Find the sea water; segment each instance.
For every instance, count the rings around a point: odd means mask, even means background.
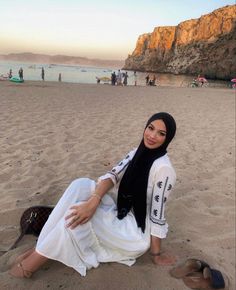
[[[59,77],[59,74],[61,74],[61,82],[67,82],[76,83],[93,84],[97,82],[97,78],[106,77],[110,78],[113,71],[117,74],[119,68],[105,67],[82,66],[78,65],[47,64],[31,63],[27,62],[5,61],[0,61],[0,76],[2,75],[6,76],[11,68],[13,76],[18,76],[18,72],[21,67],[23,68],[24,76],[24,80],[42,81],[41,74],[42,68],[44,68],[45,75],[44,77],[45,81],[58,81]],[[187,75],[180,75],[157,73],[136,72],[137,76],[137,84],[142,86],[146,85],[145,77],[149,74],[151,80],[155,74],[157,80],[156,82],[157,86],[163,86],[186,87],[191,83],[194,77]],[[230,83],[223,81],[210,81],[209,83],[213,86],[228,87]],[[135,78],[134,77],[134,71],[128,71],[128,85],[134,85]],[[124,69],[120,71],[125,72]]]

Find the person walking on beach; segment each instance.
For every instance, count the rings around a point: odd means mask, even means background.
[[[176,177],[175,171],[167,154],[167,147],[174,137],[176,130],[176,124],[174,118],[169,113],[161,112],[151,116],[147,122],[138,148],[131,151],[116,166],[99,178],[97,182],[88,178],[79,178],[70,184],[50,215],[40,234],[35,248],[27,251],[17,258],[17,262],[10,268],[10,274],[16,277],[23,277],[27,278],[49,259],[57,260],[74,269],[84,277],[87,270],[98,267],[101,262],[117,262],[131,266],[135,263],[136,259],[148,251],[154,264],[162,266],[169,266],[176,262],[175,256],[161,251],[161,241],[167,237],[168,225],[164,214],[166,202],[175,183]]]
[[[59,73],[58,80],[60,83],[62,80],[61,73]]]
[[[23,69],[22,66],[19,70],[18,74],[21,81],[22,79],[23,81]]]
[[[44,82],[45,76],[45,72],[43,66],[41,72],[41,77]]]

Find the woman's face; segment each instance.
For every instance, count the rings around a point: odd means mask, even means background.
[[[154,120],[156,121],[152,121],[147,127],[144,132],[144,144],[147,148],[151,149],[155,149],[159,147],[165,142],[166,136],[166,128],[165,123],[161,120]]]

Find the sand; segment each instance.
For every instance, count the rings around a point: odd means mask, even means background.
[[[177,134],[169,149],[169,154],[177,174],[177,182],[166,208],[166,214],[170,230],[167,238],[163,243],[163,249],[177,255],[179,263],[190,257],[204,259],[214,268],[220,270],[230,278],[230,290],[235,289],[235,132],[235,91],[227,88],[185,88],[163,87],[113,87],[109,85],[92,85],[28,81],[23,84],[16,84],[7,82],[0,82],[0,205],[0,289],[70,289],[93,290],[105,289],[140,290],[187,290],[182,281],[172,278],[168,272],[172,267],[162,267],[153,265],[148,253],[139,258],[134,266],[129,267],[115,263],[105,264],[89,271],[86,277],[81,277],[78,273],[58,262],[50,261],[29,280],[12,278],[7,272],[9,266],[17,255],[35,244],[36,237],[26,235],[15,250],[7,251],[19,234],[19,220],[23,211],[30,206],[55,204],[71,181],[79,177],[88,177],[96,179],[139,144],[144,125],[151,114],[160,111],[168,111],[175,117],[178,128]]]

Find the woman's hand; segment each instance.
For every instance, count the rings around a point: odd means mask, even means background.
[[[172,265],[176,263],[177,259],[176,257],[170,254],[164,253],[163,253],[158,256],[152,256],[152,260],[154,264],[161,266],[168,266]]]
[[[114,186],[112,180],[111,181],[110,177],[99,182],[96,186],[95,190],[87,201],[78,205],[75,205],[70,208],[72,211],[69,215],[64,218],[69,221],[67,227],[74,229],[76,226],[81,225],[87,222],[91,219],[97,208],[102,198],[108,191],[110,189]]]
[[[68,228],[74,229],[76,226],[81,225],[87,222],[91,219],[97,208],[100,202],[96,197],[92,196],[89,200],[79,205],[75,205],[69,208],[73,211],[69,214],[69,215],[65,217],[65,220],[70,220],[67,225]]]

